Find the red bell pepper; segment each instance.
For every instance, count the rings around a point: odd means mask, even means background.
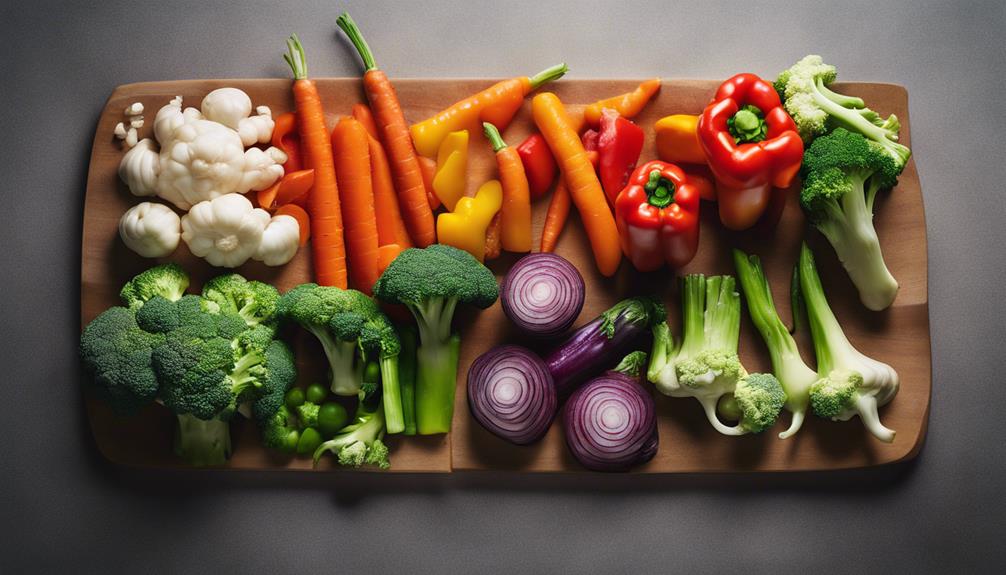
[[[644,143],[644,131],[631,121],[619,115],[618,111],[605,107],[601,112],[600,127],[597,141],[599,178],[608,201],[613,207],[619,192],[623,189],[639,158]]]
[[[581,141],[586,151],[597,151],[598,147],[599,131],[592,129],[587,129],[581,136]]]
[[[803,155],[803,144],[794,122],[786,112],[772,84],[752,74],[737,74],[719,87],[713,100],[705,109],[698,123],[698,136],[716,180],[720,220],[728,229],[739,230],[750,228],[765,212],[771,198],[776,206],[785,202],[784,189],[790,185],[799,170]],[[773,199],[773,187],[777,189]]]
[[[531,200],[536,200],[546,193],[551,187],[558,170],[556,161],[543,136],[536,132],[526,138],[516,149],[523,165],[528,180]]]
[[[673,164],[655,160],[641,165],[631,174],[628,184],[619,194],[615,203],[615,216],[623,251],[638,271],[654,271],[666,263],[678,269],[691,261],[696,254],[699,236],[699,191],[689,182],[684,170]]]

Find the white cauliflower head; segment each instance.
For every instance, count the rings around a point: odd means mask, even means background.
[[[211,265],[232,268],[240,266],[257,253],[265,230],[271,219],[267,211],[254,207],[248,199],[238,194],[227,194],[211,200],[198,203],[181,219],[182,237],[192,253],[207,260]]]

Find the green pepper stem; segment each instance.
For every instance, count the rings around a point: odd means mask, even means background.
[[[501,136],[497,128],[492,123],[484,122],[483,125],[485,135],[492,146],[494,152],[498,152],[507,147],[507,145]]]
[[[559,79],[568,71],[568,67],[566,63],[561,63],[548,68],[529,78],[530,84],[530,88],[532,91],[549,82]]]
[[[662,175],[660,169],[654,169],[649,173],[648,180],[644,187],[647,194],[647,200],[649,204],[658,208],[663,208],[674,202],[674,196],[676,189],[675,183]]]
[[[357,25],[348,12],[343,12],[337,19],[337,24],[345,33],[360,55],[365,67],[366,71],[376,70],[377,66],[373,54]]]
[[[728,129],[737,144],[746,143],[754,143],[762,141],[766,138],[767,130],[762,111],[755,106],[745,105],[732,116],[728,121]]]

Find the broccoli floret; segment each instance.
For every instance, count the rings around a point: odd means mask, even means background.
[[[150,333],[166,333],[172,331],[180,326],[179,312],[177,302],[168,300],[158,295],[150,299],[135,311],[136,321],[140,328]]]
[[[733,277],[693,274],[685,277],[682,299],[683,319],[683,336],[680,345],[676,345],[667,322],[662,322],[653,328],[654,340],[647,376],[660,392],[672,397],[693,397],[700,402],[709,421],[717,431],[726,435],[740,435],[759,432],[771,426],[777,417],[782,404],[771,411],[771,398],[786,397],[782,387],[774,377],[767,378],[758,374],[749,375],[741,363],[737,354],[740,325],[740,302]],[[717,406],[723,397],[738,396],[738,388],[745,401],[735,401],[738,424],[732,427],[724,425],[717,416]],[[752,383],[745,383],[751,377],[756,378]]]
[[[320,408],[319,404],[308,402],[306,402],[296,407],[297,416],[302,426],[309,427],[318,427],[318,416]]]
[[[778,379],[770,374],[755,373],[741,379],[735,387],[733,394],[723,396],[718,403],[718,413],[727,419],[740,422],[740,426],[752,433],[758,433],[774,425],[786,401],[786,394]]]
[[[882,310],[892,303],[898,291],[898,284],[885,264],[873,222],[873,205],[877,193],[896,184],[899,169],[878,145],[857,134],[839,128],[829,134],[816,139],[805,152],[802,173],[804,180],[800,198],[803,209],[814,226],[829,240],[857,288],[862,301],[870,310]]]
[[[793,436],[802,427],[808,407],[810,388],[817,379],[816,373],[802,359],[796,342],[780,318],[774,304],[768,281],[757,256],[749,256],[738,250],[734,250],[733,254],[739,280],[745,296],[750,317],[765,343],[771,359],[773,372],[785,393],[786,399],[785,408],[792,413],[791,423],[787,429],[778,435],[783,439]],[[799,294],[798,286],[799,280],[794,278],[794,293]],[[799,309],[793,308],[794,315],[799,314]],[[799,302],[799,297],[793,297],[794,301]]]
[[[372,299],[358,291],[304,284],[283,295],[278,306],[284,317],[297,323],[315,335],[322,344],[329,362],[332,376],[331,391],[340,396],[353,396],[358,394],[363,384],[363,369],[367,359],[379,360],[389,434],[404,431],[404,422],[398,373],[399,340],[390,322]]]
[[[256,281],[249,281],[239,274],[226,274],[212,279],[205,284],[202,291],[205,304],[211,311],[220,311],[234,313],[240,316],[250,326],[271,322],[275,316],[280,295],[277,290],[271,285]]]
[[[450,246],[436,244],[423,249],[411,248],[404,251],[389,265],[374,286],[374,295],[382,301],[406,305],[416,319],[420,342],[417,353],[416,406],[417,431],[421,434],[445,433],[450,430],[453,411],[458,359],[456,344],[452,342],[451,324],[457,304],[462,302],[485,310],[498,299],[498,287],[495,276],[475,258],[466,252]]]
[[[385,469],[390,467],[388,448],[382,441],[385,431],[384,407],[379,403],[372,410],[362,396],[353,423],[345,428],[333,438],[321,444],[314,452],[314,460],[316,465],[324,453],[329,452],[335,454],[340,465],[356,467],[366,464]]]
[[[287,453],[293,453],[300,437],[299,420],[286,405],[280,405],[279,409],[268,419],[260,424],[262,435],[263,445],[268,448],[275,449]]]
[[[894,441],[895,431],[885,427],[880,421],[878,409],[892,400],[899,390],[899,376],[891,366],[866,356],[851,345],[830,308],[823,290],[811,250],[804,244],[801,250],[799,265],[799,280],[806,307],[818,365],[818,381],[810,388],[810,402],[817,415],[835,420],[845,421],[858,414],[867,429],[878,439],[888,443]]]
[[[297,375],[295,359],[293,353],[285,343],[274,339],[265,349],[265,375],[260,378],[261,385],[256,389],[256,396],[252,404],[252,412],[254,420],[261,422],[273,416],[283,404],[286,392],[294,385]]]
[[[159,388],[158,380],[152,367],[152,349],[164,340],[164,335],[145,331],[139,327],[133,311],[122,307],[112,307],[96,317],[83,330],[80,341],[80,353],[84,367],[90,376],[95,390],[118,414],[128,414],[133,413],[156,398]]]
[[[134,309],[139,307],[155,296],[160,296],[170,301],[181,299],[189,285],[189,276],[181,267],[173,263],[157,265],[137,275],[120,290],[120,297],[127,306]]]
[[[802,137],[807,142],[835,127],[842,127],[862,135],[878,144],[886,155],[892,159],[899,169],[903,169],[911,154],[910,149],[897,142],[900,123],[895,115],[885,119],[866,107],[862,99],[835,93],[826,87],[835,80],[837,75],[835,67],[824,63],[820,56],[808,55],[778,76],[775,86],[784,102],[785,107],[795,122]]]

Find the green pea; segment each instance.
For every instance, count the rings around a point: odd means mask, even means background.
[[[295,408],[303,404],[305,400],[305,395],[303,390],[298,387],[293,387],[285,394],[285,404],[290,408]]]
[[[328,402],[321,405],[318,415],[318,427],[323,437],[328,438],[334,436],[337,432],[348,424],[349,418],[348,412],[341,404],[333,402]]]
[[[313,454],[322,441],[322,437],[316,429],[309,427],[303,430],[297,443],[296,449],[297,455],[308,455]]]
[[[306,400],[312,403],[321,404],[326,398],[328,394],[328,390],[320,384],[316,383],[309,385],[306,391]]]

